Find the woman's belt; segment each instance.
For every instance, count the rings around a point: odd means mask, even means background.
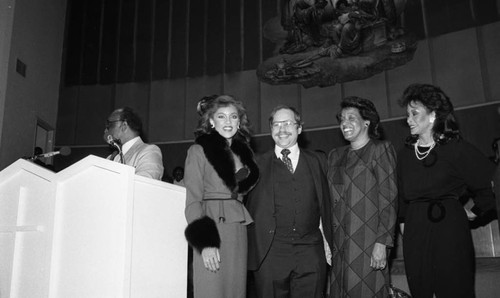
[[[241,204],[243,204],[241,200],[240,202],[238,199],[237,193],[235,197],[233,192],[231,198],[204,198],[203,201],[219,201],[219,216],[218,220],[220,224],[221,223],[225,222],[226,219],[225,214],[223,202],[233,200],[240,203]]]
[[[454,195],[445,195],[443,196],[430,198],[426,197],[422,197],[416,200],[409,201],[410,204],[419,203],[429,203],[427,210],[427,216],[430,221],[434,223],[438,223],[444,219],[446,215],[446,210],[442,202],[446,200],[458,200],[458,197]],[[436,209],[438,211],[437,216],[433,214]]]

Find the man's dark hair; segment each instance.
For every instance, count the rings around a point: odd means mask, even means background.
[[[121,117],[120,115],[121,120],[126,121],[128,126],[141,137],[143,134],[142,125],[142,121],[138,115],[129,107],[123,107],[120,112]]]

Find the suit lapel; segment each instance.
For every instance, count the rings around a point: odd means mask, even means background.
[[[124,161],[125,164],[129,164],[129,163],[133,156],[137,151],[139,147],[144,143],[140,137],[132,146],[124,155],[123,157]]]
[[[321,179],[320,172],[322,169],[317,167],[317,164],[315,160],[314,161],[315,157],[305,150],[301,150],[301,152],[299,158],[304,158],[304,162],[308,167],[313,178],[315,188],[318,199],[318,201],[320,208],[322,207],[323,199],[323,192],[322,183]]]
[[[264,193],[260,195],[271,198],[272,202],[271,206],[274,215],[275,208],[274,187],[275,183],[274,179],[275,175],[275,162],[276,156],[273,149],[269,152],[263,156],[263,167],[267,167],[261,174],[269,173],[270,177],[262,177],[260,181],[265,181],[266,185],[262,189]]]

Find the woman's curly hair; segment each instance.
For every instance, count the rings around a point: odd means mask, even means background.
[[[440,144],[444,144],[453,139],[460,139],[460,134],[459,127],[454,114],[454,109],[450,99],[439,87],[428,84],[412,84],[405,89],[399,103],[403,107],[410,106],[416,102],[420,103],[424,106],[428,113],[435,112],[436,117],[432,129],[433,139]],[[412,135],[407,138],[406,143],[409,145],[413,144],[417,141],[418,137],[417,135]]]
[[[250,142],[251,135],[250,128],[250,124],[244,107],[242,102],[237,100],[232,95],[213,95],[204,97],[198,102],[197,111],[200,116],[197,128],[194,133],[196,138],[205,134],[209,134],[215,131],[210,122],[217,110],[222,107],[234,106],[236,108],[239,118],[239,128],[235,136],[242,138],[247,142]]]

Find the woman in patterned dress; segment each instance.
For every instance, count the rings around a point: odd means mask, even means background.
[[[341,103],[341,111],[337,116],[343,136],[350,144],[346,146],[334,149],[329,153],[328,168],[328,178],[333,201],[333,230],[332,267],[330,287],[330,298],[357,298],[388,297],[389,272],[387,258],[394,241],[394,231],[396,219],[396,200],[397,196],[396,177],[396,156],[394,148],[390,142],[380,140],[379,116],[372,101],[357,97],[347,97]]]

